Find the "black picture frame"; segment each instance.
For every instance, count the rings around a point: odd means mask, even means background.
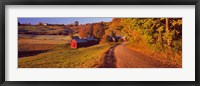
[[[199,50],[200,48],[199,43],[200,34],[199,36],[200,22],[200,0],[1,0],[0,3],[1,3],[0,10],[1,10],[0,15],[0,21],[1,19],[0,27],[1,25],[0,34],[0,53],[1,57],[0,58],[0,82],[2,86],[35,86],[33,85],[40,86],[45,86],[49,85],[54,86],[199,86],[199,65],[200,59]],[[5,49],[5,33],[5,16],[6,18],[5,11],[5,6],[8,5],[195,5],[195,54],[195,81],[100,81],[86,82],[78,81],[74,82],[70,81],[53,81],[55,82],[49,81],[5,81]]]

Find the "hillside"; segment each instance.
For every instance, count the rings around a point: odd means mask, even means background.
[[[24,58],[20,58],[18,59],[19,63],[18,67],[21,68],[86,68],[99,67],[103,65],[104,63],[104,59],[103,57],[105,52],[111,48],[111,47],[115,45],[116,44],[100,44],[102,45],[97,45],[86,48],[72,49],[68,46],[70,45],[58,45],[53,49],[38,55],[26,57]]]

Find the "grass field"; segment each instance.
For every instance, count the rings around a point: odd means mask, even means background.
[[[18,51],[31,51],[35,50],[33,51],[38,50],[47,50],[51,49],[56,45],[61,44],[65,44],[70,42],[71,38],[69,36],[55,35],[33,35],[23,34],[19,34],[18,37]]]
[[[43,44],[47,44],[46,41],[48,41],[48,44],[52,44],[54,41],[55,43],[54,44],[63,44],[68,41],[71,40],[70,36],[60,35],[37,35],[23,34],[19,34],[18,37],[19,40],[18,41],[19,44],[25,43],[29,43],[30,44],[31,43],[32,44],[36,43],[35,44],[46,42]],[[30,40],[35,40],[36,41],[37,40],[41,42],[35,42]],[[24,40],[26,41],[23,41]],[[51,41],[53,42],[50,42]],[[60,43],[57,43],[58,42]]]
[[[85,68],[100,67],[103,63],[104,59],[103,57],[104,53],[108,50],[113,46],[116,44],[110,44],[106,43],[108,44],[102,44],[96,45],[89,47],[85,48],[73,49],[70,48],[69,44],[66,45],[66,44],[57,45],[55,48],[44,53],[38,54],[38,55],[21,58],[18,59],[19,62],[18,67],[21,68]]]
[[[33,26],[29,25],[31,26],[19,26],[18,29],[19,32],[23,31],[28,32],[36,32],[34,33],[45,32],[47,34],[52,34],[52,32],[56,33],[60,31],[64,31],[62,30],[67,29],[63,26]]]

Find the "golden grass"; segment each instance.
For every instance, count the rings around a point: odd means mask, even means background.
[[[24,51],[39,50],[47,50],[51,49],[56,46],[56,45],[69,43],[71,39],[69,36],[53,35],[35,35],[23,34],[19,34],[18,37],[18,50],[20,51]]]
[[[176,52],[172,50],[167,50],[167,49],[163,51],[157,51],[150,48],[146,46],[137,44],[137,45],[132,44],[134,43],[128,43],[126,46],[126,47],[131,49],[137,52],[142,53],[142,54],[147,56],[158,60],[169,65],[172,65],[176,67],[180,67],[178,68],[182,67],[182,52]]]
[[[75,49],[71,49],[69,45],[59,45],[55,48],[52,50],[47,51],[49,52],[42,53],[35,56],[32,56],[21,58],[18,59],[18,67],[21,68],[89,68],[98,67],[102,65],[104,60],[103,61],[103,56],[106,51],[109,50],[110,47],[114,46],[114,44],[98,44],[100,45],[95,45],[90,47],[84,48]]]

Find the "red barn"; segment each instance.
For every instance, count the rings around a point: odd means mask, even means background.
[[[71,48],[76,48],[89,46],[88,45],[87,46],[88,42],[86,39],[72,39],[71,42]]]
[[[83,38],[81,39],[77,36],[73,36],[71,42],[70,41],[71,47],[71,48],[75,48],[86,47],[91,46],[97,44],[98,44],[98,40],[97,42],[94,37]]]

